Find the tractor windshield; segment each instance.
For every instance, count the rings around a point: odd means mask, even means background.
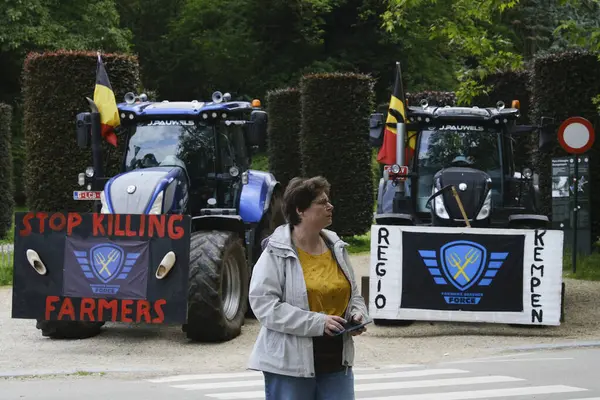
[[[476,131],[465,131],[453,129],[444,130],[426,130],[422,132],[419,148],[418,167],[420,173],[435,173],[441,169],[452,166],[466,166],[484,171],[492,175],[500,173],[499,132],[486,130]]]
[[[188,167],[192,165],[196,168],[203,164],[209,163],[214,160],[214,127],[191,121],[179,120],[157,120],[139,123],[130,137],[125,163],[125,170],[129,171],[134,169],[161,166],[175,166]]]
[[[489,174],[492,179],[492,187],[494,191],[500,190],[499,183],[501,175],[500,130],[480,127],[470,127],[469,131],[459,126],[445,125],[445,126],[433,129],[423,130],[420,135],[416,165],[419,174],[418,201],[418,208],[420,212],[426,212],[425,203],[431,192],[434,175],[441,169],[454,166],[461,167],[468,167],[484,171]]]

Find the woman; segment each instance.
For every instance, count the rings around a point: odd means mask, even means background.
[[[354,400],[354,381],[352,369],[354,358],[354,346],[352,336],[362,334],[366,329],[336,335],[347,321],[362,322],[368,318],[365,302],[359,292],[344,243],[334,232],[324,229],[331,224],[333,207],[329,201],[329,184],[324,177],[295,178],[290,181],[284,194],[284,211],[288,224],[279,226],[263,244],[264,250],[253,270],[249,292],[250,306],[262,326],[249,361],[249,369],[264,371],[266,400]]]

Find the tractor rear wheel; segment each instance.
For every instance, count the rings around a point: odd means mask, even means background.
[[[194,341],[217,342],[228,341],[240,335],[248,303],[249,274],[245,256],[245,251],[240,238],[234,232],[214,231],[198,231],[191,234],[190,253],[190,264],[188,298],[188,321],[182,328],[188,338]]]
[[[270,200],[269,208],[265,214],[257,230],[255,257],[254,263],[257,261],[261,253],[261,244],[264,239],[271,235],[276,228],[286,222],[283,211],[283,195],[281,189],[276,189],[273,193]]]
[[[59,321],[37,320],[36,328],[41,330],[44,337],[49,337],[55,339],[83,339],[92,337],[97,335],[101,332],[101,328],[105,322],[71,321]]]

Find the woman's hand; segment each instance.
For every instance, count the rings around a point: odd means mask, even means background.
[[[363,316],[360,314],[356,314],[352,316],[352,320],[356,323],[361,324],[359,323],[363,323]],[[351,332],[349,333],[353,336],[361,335],[363,333],[367,331],[366,327],[363,327],[359,329]]]
[[[339,332],[344,330],[343,324],[345,324],[346,320],[338,316],[332,315],[327,315],[326,318],[324,332],[328,335],[332,336]]]

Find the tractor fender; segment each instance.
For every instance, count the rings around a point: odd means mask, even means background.
[[[207,215],[205,216],[200,216],[192,217],[191,222],[192,228],[192,232],[201,231],[209,231],[213,230],[234,232],[239,235],[240,239],[245,243],[245,235],[246,235],[244,223],[239,215]]]
[[[248,170],[248,183],[243,186],[240,201],[239,213],[242,220],[246,223],[256,223],[260,222],[263,216],[268,210],[271,198],[274,191],[280,184],[275,178],[273,174],[266,172],[254,170]]]
[[[518,228],[522,226],[530,227],[535,228],[549,228],[550,222],[548,216],[544,215],[536,214],[516,214],[508,216],[508,228]]]

